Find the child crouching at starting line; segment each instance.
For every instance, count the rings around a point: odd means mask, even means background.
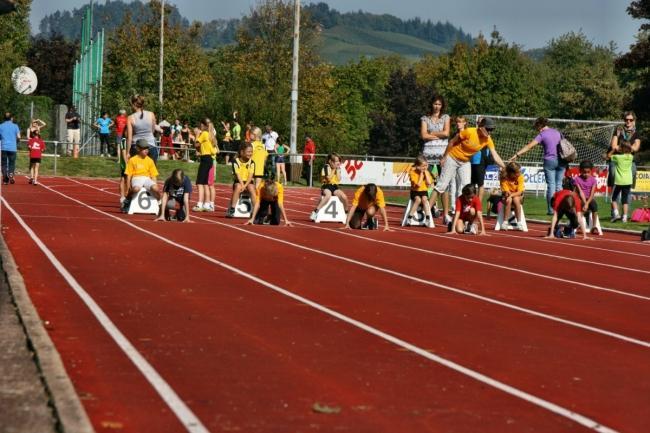
[[[583,239],[588,239],[582,209],[582,204],[579,196],[573,191],[574,185],[571,178],[565,177],[562,184],[563,189],[555,193],[552,199],[553,214],[547,238],[575,238],[576,229],[580,227],[583,234]],[[569,219],[569,225],[562,228],[558,223],[564,215]]]
[[[451,234],[463,234],[461,233],[486,235],[482,212],[482,205],[480,200],[473,185],[469,184],[463,187],[461,196],[456,200],[455,213],[452,222],[450,223],[448,233]],[[476,222],[478,219],[478,227]]]
[[[342,229],[348,229],[352,228],[359,229],[363,228],[373,230],[378,228],[378,223],[375,215],[378,209],[383,219],[385,226],[383,231],[390,231],[389,224],[385,208],[385,201],[383,191],[373,183],[371,183],[357,189],[352,200],[352,205],[348,213],[345,227]],[[362,227],[362,221],[365,215],[366,221]]]
[[[253,209],[251,213],[251,218],[244,224],[264,224],[267,217],[269,225],[279,225],[281,217],[284,219],[286,226],[292,226],[287,217],[283,202],[284,189],[282,183],[275,181],[275,175],[271,174],[259,184],[256,190],[256,198]]]
[[[170,176],[165,182],[163,188],[163,192],[161,202],[161,215],[154,221],[167,221],[176,220],[180,222],[190,222],[189,208],[190,202],[190,195],[192,191],[192,185],[189,177],[185,175],[182,169],[175,169]]]

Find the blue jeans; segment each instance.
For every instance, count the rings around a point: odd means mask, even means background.
[[[16,151],[4,151],[4,149],[1,153],[2,158],[1,159],[1,166],[3,181],[7,182],[9,177],[14,175],[16,159]]]
[[[543,168],[547,185],[546,197],[547,201],[547,212],[552,215],[553,209],[551,205],[551,201],[554,193],[562,189],[562,181],[567,167],[566,163],[558,161],[558,159],[550,160],[544,160]]]

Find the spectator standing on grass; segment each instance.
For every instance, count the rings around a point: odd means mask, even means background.
[[[152,159],[155,165],[158,159],[158,149],[156,145],[154,134],[156,127],[156,119],[155,114],[144,109],[145,105],[145,98],[140,95],[134,95],[131,99],[132,108],[134,112],[129,116],[127,124],[127,144],[130,154],[135,154],[136,150],[134,144],[140,139],[144,140],[149,144],[148,157]]]
[[[241,127],[237,118],[237,111],[233,112],[232,131],[232,147],[231,151],[233,151],[235,156],[241,146],[242,142],[241,135]],[[230,157],[230,155],[226,155],[226,159]]]
[[[80,121],[81,117],[77,111],[74,105],[69,107],[68,111],[65,116],[66,125],[67,129],[67,135],[66,154],[69,156],[73,155],[77,157],[79,152],[80,136]]]
[[[611,208],[612,217],[611,222],[615,222],[621,220],[625,223],[628,219],[628,206],[630,193],[633,182],[633,164],[632,147],[629,143],[624,143],[616,148],[611,148],[607,155],[609,159],[613,162],[615,175],[614,188],[612,195]],[[622,207],[622,217],[619,213],[618,199],[620,194]],[[623,153],[614,154],[615,150],[619,150]]]
[[[187,119],[183,124],[180,134],[181,148],[184,153],[183,159],[188,162],[194,162],[190,158],[188,149],[192,146],[192,132]]]
[[[109,146],[110,128],[115,124],[109,117],[108,112],[103,112],[100,118],[97,119],[94,125],[98,130],[100,141],[100,157],[106,157],[110,156],[109,150]]]
[[[558,148],[562,135],[558,130],[548,126],[548,120],[543,117],[539,117],[534,124],[534,129],[538,130],[538,135],[530,142],[514,154],[510,161],[512,161],[522,156],[537,145],[542,143],[543,149],[543,167],[547,189],[546,193],[547,207],[547,215],[553,215],[554,211],[551,205],[551,200],[555,193],[561,190],[562,182],[568,165],[567,162],[561,159],[558,152]]]
[[[310,181],[313,173],[313,165],[315,157],[316,151],[316,147],[315,143],[309,135],[305,135],[305,144],[302,157],[303,159],[302,176],[307,182],[308,186]]]
[[[640,149],[641,143],[636,127],[636,114],[632,111],[625,112],[623,117],[624,125],[616,129],[612,138],[608,152],[613,150],[613,155],[622,154],[622,144],[626,143],[630,146],[633,157]],[[607,183],[608,187],[613,188],[615,184],[615,172],[614,161],[610,158]],[[632,189],[634,189],[636,184],[636,173],[637,171],[636,164],[633,160],[632,167]]]
[[[428,162],[430,169],[436,168],[437,175],[441,173],[440,163],[447,148],[450,131],[450,119],[449,115],[445,114],[446,107],[446,103],[444,99],[441,95],[434,94],[430,100],[428,113],[420,118],[420,134],[421,138],[424,142],[422,153]],[[448,219],[449,205],[449,190],[443,192],[442,205],[445,214]],[[447,188],[455,190],[456,180],[452,178]],[[436,207],[435,200],[431,200],[436,214]]]
[[[229,162],[230,156],[228,152],[233,150],[233,142],[231,130],[231,126],[230,122],[226,121],[221,121],[224,133],[224,137],[222,141],[222,146],[224,151],[226,151],[224,157],[224,161],[227,165]]]
[[[275,161],[275,149],[277,140],[279,136],[278,133],[273,130],[271,125],[266,125],[265,130],[266,132],[261,136],[261,140],[264,144],[267,152],[270,157],[272,165]]]
[[[160,154],[163,159],[175,159],[175,153],[173,148],[173,144],[171,124],[167,120],[164,116],[163,119],[158,125],[159,130],[160,134]]]
[[[33,131],[28,143],[29,154],[30,160],[30,172],[29,183],[36,185],[38,184],[39,169],[41,161],[42,154],[45,149],[45,143],[40,136],[40,131]]]
[[[1,157],[0,161],[2,165],[1,170],[2,170],[3,184],[15,183],[14,175],[15,169],[17,149],[17,144],[21,137],[19,127],[14,123],[12,114],[10,112],[6,112],[4,116],[4,121],[0,125],[0,141],[1,145],[0,149]]]
[[[591,214],[593,223],[592,228],[592,233],[599,233],[595,223],[598,221],[598,207],[595,198],[597,186],[597,178],[592,174],[593,164],[590,160],[583,160],[579,165],[580,174],[573,179],[577,192],[580,197],[582,206],[584,213],[590,212]]]
[[[502,169],[506,166],[496,151],[491,135],[496,126],[494,119],[486,117],[480,120],[477,128],[466,128],[457,135],[450,141],[444,154],[441,160],[442,172],[438,181],[435,186],[431,196],[431,203],[435,203],[438,195],[446,191],[452,178],[457,178],[457,185],[465,186],[471,182],[471,169],[470,158],[476,153],[487,147],[489,148],[495,161]],[[446,213],[443,220],[446,225],[452,220]]]
[[[190,222],[190,211],[189,213],[190,195],[192,192],[192,187],[191,180],[184,173],[183,169],[174,169],[170,177],[165,182],[163,188],[163,192],[161,200],[161,214],[155,221],[165,221],[176,220],[180,222]]]
[[[126,128],[127,126],[128,118],[126,114],[126,110],[120,108],[118,116],[117,114],[114,121],[115,127],[116,148],[118,153],[122,151],[119,150],[122,149],[122,142],[125,137]]]
[[[278,181],[286,185],[287,181],[286,167],[286,163],[285,159],[288,152],[287,146],[280,142],[279,136],[276,142],[275,152],[276,154],[276,161],[275,168]]]

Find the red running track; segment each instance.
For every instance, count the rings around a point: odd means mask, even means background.
[[[625,235],[609,235],[595,241],[542,241],[543,227],[531,225],[531,233],[502,233],[485,238],[443,236],[442,229],[401,229],[391,232],[343,232],[328,224],[314,225],[306,221],[318,191],[288,189],[287,208],[297,227],[244,227],[241,220],[226,220],[221,212],[196,215],[192,224],[154,223],[150,217],[118,214],[113,181],[45,178],[43,187],[19,184],[3,188],[3,233],[20,267],[33,300],[59,352],[97,431],[154,432],[213,431],[497,432],[650,431],[650,349],[648,247]],[[145,375],[119,346],[37,245],[6,204],[40,239],[155,373]],[[225,207],[227,189],[220,186],[217,204]],[[150,379],[156,376],[168,389],[157,392]],[[336,412],[327,414],[313,409],[317,403]],[[390,209],[391,222],[399,219],[401,210]],[[187,408],[179,411],[174,401]]]

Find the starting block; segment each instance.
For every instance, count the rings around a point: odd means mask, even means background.
[[[233,216],[235,218],[251,218],[251,214],[253,209],[252,201],[249,195],[242,193],[239,198],[238,202],[237,202]]]
[[[594,216],[592,212],[588,212],[583,215],[585,226],[588,232],[593,234],[597,234],[602,236],[603,234],[598,215],[597,214],[594,222]]]
[[[347,215],[344,208],[343,204],[337,196],[333,195],[326,204],[318,212],[314,221],[315,223],[328,222],[340,223],[345,224],[347,220]]]
[[[507,221],[504,221],[504,207],[503,203],[499,202],[498,209],[497,221],[494,229],[495,231],[506,230],[517,230],[517,223],[515,215],[514,209],[512,210],[511,215]],[[520,221],[522,228],[523,233],[528,231],[525,215],[524,208],[522,204],[521,210]]]
[[[422,204],[421,203],[411,220],[411,226],[423,226],[431,228],[435,227],[435,225],[432,218],[429,219],[428,224],[426,218],[426,213]],[[413,205],[413,201],[409,200],[403,216],[401,226],[406,226],[411,209]]]
[[[147,214],[158,215],[160,211],[159,201],[156,199],[148,192],[143,188],[131,199],[131,200],[128,212],[129,215],[138,214]]]

